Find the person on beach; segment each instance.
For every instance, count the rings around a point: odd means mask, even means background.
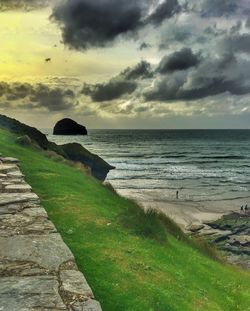
[[[245,208],[245,213],[249,212],[248,211],[248,205],[246,203]]]
[[[244,210],[243,204],[240,209],[242,213]]]
[[[177,189],[176,194],[176,199],[180,198],[179,197],[179,191]]]

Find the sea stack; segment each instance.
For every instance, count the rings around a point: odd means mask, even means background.
[[[68,118],[66,118],[57,122],[54,128],[53,133],[55,135],[87,135],[87,131],[85,126],[79,124],[73,120]]]

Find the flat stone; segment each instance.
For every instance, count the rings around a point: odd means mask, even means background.
[[[12,184],[22,184],[26,182],[21,178],[13,179],[15,178],[9,178],[8,181]]]
[[[197,232],[204,228],[205,226],[201,224],[200,225],[196,225],[194,224],[192,225],[187,229],[192,232]]]
[[[7,177],[10,178],[16,178],[14,179],[18,178],[21,178],[25,176],[19,171],[9,171],[11,172],[7,172]]]
[[[89,297],[94,298],[93,293],[86,280],[82,273],[80,271],[70,270],[62,270],[64,271],[60,271],[60,279],[62,283],[61,289],[65,292],[69,292],[73,294],[80,295],[85,297]]]
[[[4,190],[9,193],[18,193],[31,192],[32,189],[30,185],[26,184],[16,184],[12,185],[13,184],[5,186]]]
[[[39,202],[39,200],[38,196],[34,193],[2,193],[0,196],[0,206],[4,205],[20,203],[31,202]]]
[[[11,172],[19,171],[20,172],[17,166],[18,165],[12,164],[0,164],[0,173],[3,174],[7,174]]]
[[[45,209],[41,207],[37,206],[38,207],[34,207],[26,208],[23,212],[23,214],[28,216],[30,217],[43,218],[48,219],[48,215]]]
[[[46,310],[67,310],[67,309],[57,291],[58,287],[58,282],[55,276],[34,276],[30,277],[10,277],[0,278],[0,311],[11,311]]]
[[[0,215],[0,236],[5,237],[16,235],[38,234],[42,234],[55,233],[56,229],[52,222],[48,220],[47,214],[43,208],[33,208],[35,209],[25,210],[13,215],[10,214]]]
[[[9,178],[5,180],[0,180],[0,186],[1,184],[3,188],[9,185],[23,184],[28,185],[23,181],[25,180],[19,179],[15,179]]]
[[[40,206],[31,202],[26,202],[22,203],[10,204],[4,205],[0,205],[0,215],[10,214],[14,214],[23,210],[26,209],[26,210],[34,208],[40,208]],[[46,211],[43,208],[44,212]]]
[[[12,185],[12,182],[10,181],[3,181],[5,182],[1,182],[1,184],[4,188],[5,187],[9,185]]]
[[[8,204],[10,205],[6,205],[0,206],[0,215],[11,214],[15,214],[15,213],[20,211],[22,210],[22,206],[18,204]]]
[[[72,305],[71,308],[72,311],[102,311],[100,304],[96,300],[90,299],[86,300],[88,301],[81,302],[77,302]]]
[[[58,271],[60,266],[67,261],[74,260],[72,253],[63,241],[60,235],[56,233],[45,235],[22,235],[7,237],[0,237],[0,256],[3,260],[12,261],[31,261],[37,264],[41,267],[46,269],[50,271]]]
[[[48,275],[49,271],[43,268],[42,268],[35,264],[31,262],[17,262],[1,261],[0,259],[0,273],[1,277],[12,276],[31,276],[44,275]]]
[[[1,163],[15,164],[19,164],[20,161],[18,159],[11,157],[4,157],[0,158],[0,160],[3,162]]]

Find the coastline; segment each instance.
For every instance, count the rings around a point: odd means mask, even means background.
[[[177,199],[173,201],[162,202],[158,201],[153,201],[137,200],[127,191],[121,190],[123,191],[118,191],[118,194],[135,200],[146,209],[156,209],[164,213],[180,226],[181,229],[187,234],[193,236],[200,237],[209,243],[215,245],[217,249],[223,252],[223,256],[227,261],[229,263],[241,266],[250,270],[250,216],[249,209],[247,213],[240,211],[241,206],[246,204],[250,201],[250,197],[244,198],[244,202],[242,199],[235,199],[227,200],[194,202]]]
[[[81,170],[37,148],[23,147],[16,142],[16,135],[1,130],[0,148],[3,154],[14,155],[22,162],[22,170],[35,191],[39,196],[50,217],[73,252],[80,269],[86,275],[88,283],[92,285],[95,295],[105,310],[117,309],[122,305],[126,309],[132,309],[137,305],[139,310],[151,309],[159,306],[163,311],[166,307],[182,309],[197,308],[196,302],[203,298],[199,288],[205,293],[207,298],[201,308],[209,310],[214,308],[227,309],[243,309],[248,304],[249,272],[217,261],[194,245],[190,245],[186,239],[179,239],[179,231],[173,232],[173,227],[168,228],[156,217],[145,217],[145,213],[129,213],[137,208],[133,202],[119,197],[112,191]],[[166,237],[166,243],[162,243],[159,237]],[[183,298],[179,307],[180,293]],[[225,293],[229,299],[225,302],[224,297]],[[131,226],[125,226],[132,219]],[[156,296],[161,305],[156,304]],[[142,307],[137,303],[142,301]],[[194,297],[191,302],[190,296]]]
[[[164,213],[178,224],[184,231],[188,231],[188,227],[195,225],[200,225],[215,221],[225,215],[235,212],[240,212],[240,207],[250,201],[250,197],[237,199],[210,201],[200,201],[196,202],[192,201],[187,201],[179,199],[168,201],[145,200],[143,197],[143,194],[141,198],[136,198],[131,194],[129,190],[124,189],[120,190],[120,189],[116,191],[121,195],[130,199],[134,199],[146,209],[151,208],[156,208]]]

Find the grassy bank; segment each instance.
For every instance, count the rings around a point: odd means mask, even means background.
[[[21,161],[21,167],[33,189],[39,196],[51,219],[74,254],[80,270],[83,271],[97,298],[101,303],[104,311],[191,311],[195,310],[210,311],[250,311],[250,273],[218,262],[204,255],[187,241],[173,224],[165,222],[154,215],[143,215],[135,203],[117,196],[114,192],[80,170],[65,163],[61,160],[51,158],[44,152],[15,144],[16,136],[0,129],[0,152],[5,155],[18,157]]]

